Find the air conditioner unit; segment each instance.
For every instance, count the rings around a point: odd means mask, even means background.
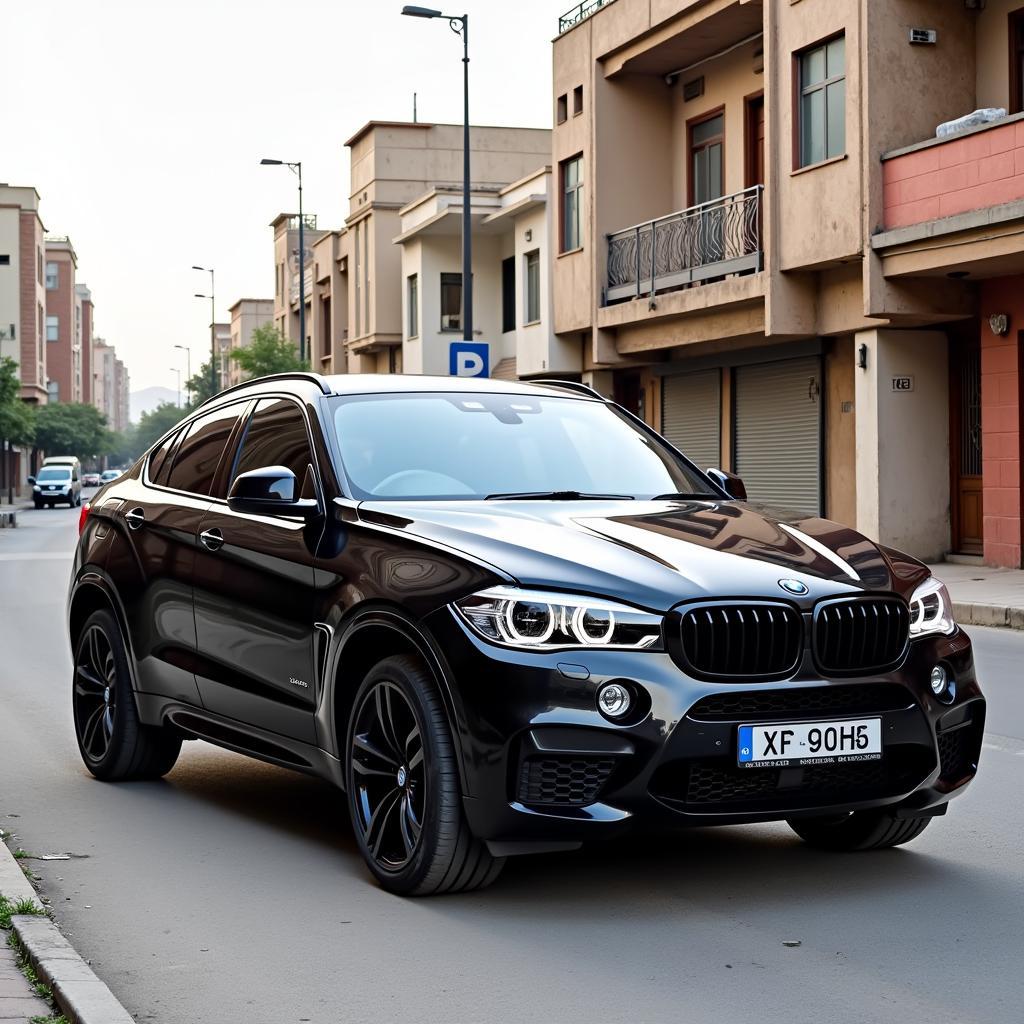
[[[909,41],[911,44],[926,45],[934,45],[937,41],[937,33],[935,29],[911,28],[909,35]]]

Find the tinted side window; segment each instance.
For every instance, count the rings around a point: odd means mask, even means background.
[[[236,404],[212,412],[193,421],[178,449],[167,482],[168,487],[197,494],[208,495],[221,457],[228,442],[232,428],[244,406]]]
[[[259,468],[280,465],[291,469],[303,489],[308,467],[313,461],[303,414],[292,401],[265,398],[259,402],[244,437],[234,476]]]
[[[165,484],[170,467],[170,461],[168,457],[181,431],[175,431],[149,456],[148,475],[151,483]]]

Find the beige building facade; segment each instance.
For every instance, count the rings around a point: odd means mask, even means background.
[[[247,347],[251,343],[253,332],[258,328],[274,322],[274,299],[264,299],[242,298],[236,301],[229,309],[230,322],[229,326],[230,348],[231,352]],[[224,380],[224,386],[232,386],[242,382],[242,374],[237,362],[229,357],[227,365],[227,376]]]
[[[876,538],[930,559],[954,552],[998,564],[1021,564],[1018,401],[1007,401],[1011,355],[1021,343],[1024,249],[1013,227],[1024,214],[1024,158],[1014,161],[1024,135],[1016,116],[1022,105],[1019,2],[953,3],[936,0],[615,0],[563,29],[554,42],[553,147],[556,249],[552,263],[554,333],[582,344],[585,379],[647,419],[703,466],[716,465],[743,475],[752,498],[855,524]],[[936,127],[986,105],[1006,109],[1000,120],[937,140]],[[994,336],[987,321],[994,307],[1009,315],[1010,329]],[[913,29],[934,30],[934,42],[917,42]]]

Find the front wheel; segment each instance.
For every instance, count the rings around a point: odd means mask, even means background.
[[[181,739],[166,728],[145,725],[140,722],[135,704],[125,646],[118,624],[109,610],[97,610],[86,621],[76,644],[73,687],[73,711],[76,736],[83,761],[92,774],[106,782],[160,777],[172,769],[180,752]]]
[[[463,813],[454,746],[446,714],[433,677],[419,658],[395,655],[380,662],[367,675],[357,693],[347,735],[346,760],[346,785],[350,812],[357,842],[370,870],[385,889],[401,895],[426,895],[473,890],[490,884],[499,874],[505,860],[491,856],[486,844],[471,835]]]
[[[890,848],[904,844],[918,837],[932,821],[931,817],[897,818],[894,812],[885,810],[861,811],[832,816],[787,819],[787,823],[795,833],[809,845],[825,850],[855,852]]]

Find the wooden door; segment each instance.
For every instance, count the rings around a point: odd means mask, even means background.
[[[950,428],[950,458],[952,482],[952,545],[955,552],[965,554],[981,554],[983,550],[983,513],[982,468],[980,345],[977,337],[950,338],[951,369],[950,380],[951,419]]]
[[[745,158],[746,162],[745,184],[748,188],[765,182],[765,110],[763,93],[748,99],[746,113],[746,124],[747,134]]]

